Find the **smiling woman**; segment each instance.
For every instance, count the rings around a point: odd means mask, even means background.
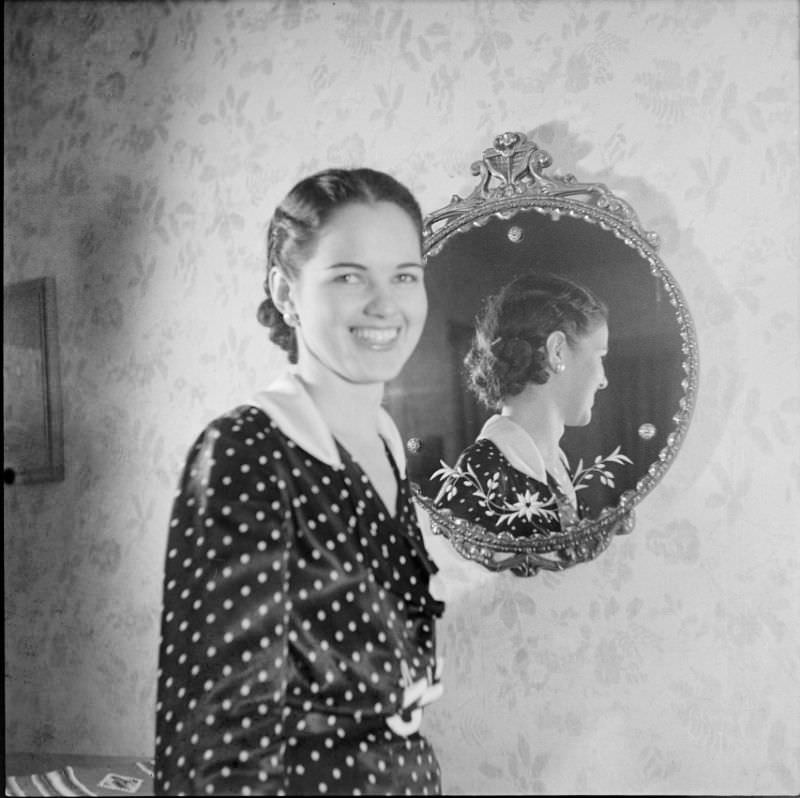
[[[166,563],[158,692],[155,783],[158,793],[194,794],[439,793],[440,775],[436,756],[419,731],[423,707],[441,694],[433,625],[444,606],[428,592],[434,570],[418,527],[399,433],[381,404],[385,380],[396,377],[420,337],[427,309],[422,269],[420,210],[408,190],[383,172],[330,170],[300,181],[275,212],[268,234],[267,293],[258,315],[294,365],[264,392],[208,425],[190,452],[173,510]]]

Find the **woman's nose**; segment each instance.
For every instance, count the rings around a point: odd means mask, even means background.
[[[397,309],[397,304],[390,286],[385,286],[376,283],[371,286],[371,294],[367,303],[366,310],[369,314],[383,316],[392,314]]]
[[[598,390],[603,390],[607,388],[608,386],[608,382],[607,378],[604,374],[599,385]]]

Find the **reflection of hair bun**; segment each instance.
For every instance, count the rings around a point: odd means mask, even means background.
[[[496,408],[508,397],[518,395],[529,383],[544,384],[549,377],[545,346],[548,336],[556,330],[562,331],[570,342],[587,333],[598,323],[608,318],[606,306],[585,288],[555,275],[533,273],[517,278],[488,300],[483,312],[477,320],[475,337],[465,362],[470,388],[487,407]]]
[[[491,348],[495,359],[494,368],[500,383],[508,386],[508,393],[519,393],[524,387],[525,382],[523,376],[528,374],[535,353],[530,342],[520,338],[516,337],[508,339],[501,339]]]
[[[529,342],[521,338],[501,339],[491,348],[498,360],[505,363],[510,370],[518,370],[527,368],[533,355],[533,351]]]

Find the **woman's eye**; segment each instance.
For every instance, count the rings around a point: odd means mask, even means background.
[[[338,275],[334,277],[334,282],[349,284],[354,284],[360,281],[360,275],[354,272],[346,272]]]
[[[413,272],[404,272],[397,275],[398,282],[405,283],[418,283],[422,278],[421,273]]]

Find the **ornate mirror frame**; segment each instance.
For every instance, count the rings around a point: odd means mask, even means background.
[[[633,208],[601,183],[579,183],[573,175],[547,175],[544,170],[552,164],[551,156],[520,132],[506,132],[494,138],[494,146],[484,151],[482,160],[472,164],[471,173],[479,178],[477,186],[466,199],[454,194],[449,204],[427,216],[424,223],[424,254],[426,261],[438,254],[453,236],[487,224],[494,216],[507,221],[519,212],[532,210],[556,220],[569,216],[604,228],[637,252],[649,266],[651,275],[659,281],[675,314],[681,338],[682,395],[664,446],[632,490],[624,490],[615,506],[605,506],[596,518],[585,518],[560,533],[522,538],[503,532],[490,531],[437,508],[415,483],[415,498],[429,516],[433,533],[443,535],[463,557],[476,561],[493,571],[509,570],[519,575],[533,575],[541,569],[557,571],[593,558],[606,547],[615,534],[631,533],[634,525],[634,507],[654,488],[672,463],[686,435],[696,399],[698,376],[698,352],[694,326],[681,291],[657,253],[659,235],[643,228]],[[413,438],[408,447],[413,450]]]

